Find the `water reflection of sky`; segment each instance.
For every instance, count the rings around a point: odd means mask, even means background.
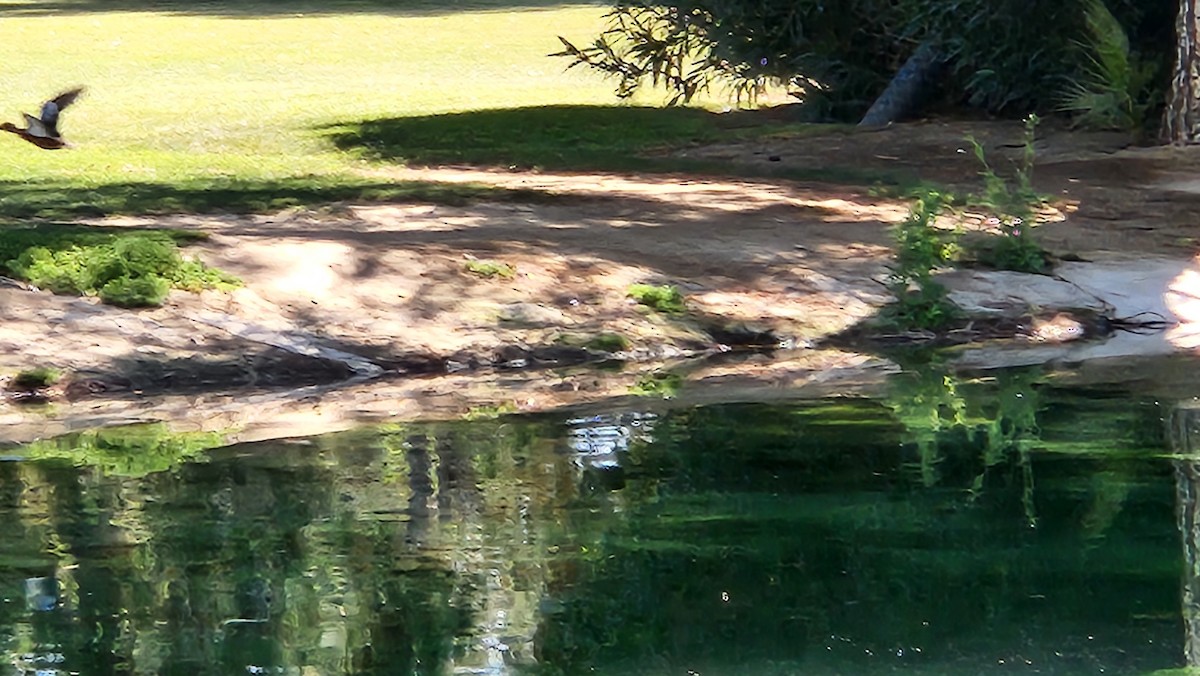
[[[630,443],[636,440],[651,442],[655,417],[653,413],[633,412],[600,414],[567,419],[567,444],[573,451],[577,463],[599,469],[610,469],[620,466],[620,453],[628,451]]]

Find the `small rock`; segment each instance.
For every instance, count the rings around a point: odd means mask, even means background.
[[[507,322],[515,322],[525,324],[555,325],[569,322],[567,317],[561,310],[534,303],[514,303],[503,307],[500,312],[499,320]]]
[[[6,277],[0,276],[0,287],[8,287],[23,290],[29,290],[36,291],[36,288],[17,280]]]
[[[1082,339],[1086,334],[1086,329],[1082,322],[1065,313],[1060,313],[1049,319],[1035,319],[1032,323],[1029,339],[1036,342],[1046,342],[1059,343]]]
[[[748,323],[735,323],[727,325],[714,325],[707,327],[708,334],[720,345],[731,347],[778,347],[784,339],[778,336],[771,328],[764,326],[759,326]]]

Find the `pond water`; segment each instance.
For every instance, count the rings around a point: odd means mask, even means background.
[[[497,417],[479,411],[472,421],[384,424],[318,437],[228,446],[216,434],[172,434],[154,425],[94,431],[2,450],[0,493],[0,648],[15,674],[773,674],[1146,673],[1185,665],[1199,597],[1184,576],[1200,528],[1188,526],[1195,476],[1186,460],[1168,457],[1170,412],[1158,403],[1118,392],[1056,388],[1035,371],[1009,371],[978,378],[953,377],[934,369],[893,379],[886,397]]]

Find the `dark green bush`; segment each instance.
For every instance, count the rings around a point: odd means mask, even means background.
[[[824,0],[684,0],[669,7],[643,1],[618,3],[608,14],[609,28],[590,45],[578,46],[567,41],[560,55],[618,78],[618,95],[629,96],[643,83],[662,83],[683,103],[703,91],[723,86],[739,95],[750,94],[766,82],[788,83],[802,99],[833,117],[851,119],[861,115],[907,57],[924,41],[937,45],[949,64],[940,92],[947,102],[999,112],[1017,113],[1055,108],[1064,83],[1087,69],[1089,56],[1079,44],[1087,39],[1086,0],[844,0],[835,3]],[[1168,61],[1173,51],[1174,0],[1110,0],[1110,9],[1129,35],[1131,43],[1150,60]]]
[[[1167,64],[1160,60],[1146,59],[1131,47],[1127,31],[1102,0],[1086,0],[1087,41],[1080,46],[1086,49],[1088,62],[1082,72],[1068,79],[1063,89],[1059,109],[1072,114],[1074,125],[1084,128],[1125,130],[1141,136],[1150,131],[1161,108],[1164,68]]]
[[[608,27],[591,45],[579,47],[562,38],[565,49],[557,55],[572,58],[571,66],[583,64],[616,77],[618,96],[629,97],[644,83],[662,84],[674,94],[673,102],[685,103],[698,94],[718,88],[729,88],[736,98],[752,97],[766,83],[789,83],[798,96],[821,105],[855,100],[865,108],[874,92],[882,88],[904,55],[905,46],[897,43],[887,27],[895,12],[878,0],[843,0],[835,5],[814,0],[756,0],[750,3],[725,0],[686,0],[670,7],[646,2],[618,3],[607,15]]]
[[[48,387],[58,382],[61,378],[61,373],[56,369],[48,367],[37,367],[19,372],[11,381],[10,388],[17,390],[35,390]]]

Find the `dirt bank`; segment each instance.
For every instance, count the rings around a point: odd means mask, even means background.
[[[393,395],[415,404],[421,380],[398,386],[394,375],[457,372],[436,387],[467,391],[471,373],[522,381],[539,408],[597,399],[627,390],[648,370],[676,357],[720,353],[726,344],[766,340],[791,346],[773,359],[736,367],[750,373],[776,362],[793,380],[843,364],[875,363],[867,357],[804,349],[814,341],[870,317],[888,298],[881,285],[889,252],[888,227],[906,214],[906,205],[863,188],[770,179],[733,180],[688,176],[629,176],[496,172],[442,168],[387,171],[396,178],[480,182],[544,192],[550,197],[532,204],[482,203],[459,207],[419,205],[346,205],[261,216],[193,216],[105,219],[105,225],[182,227],[203,230],[212,236],[195,253],[244,279],[247,287],[234,293],[174,294],[164,308],[135,312],[101,306],[91,299],[57,297],[12,284],[0,285],[0,375],[35,366],[51,366],[72,374],[50,413],[0,403],[0,420],[28,426],[31,414],[47,429],[103,411],[105,419],[168,416],[181,397],[240,398],[385,374]],[[1038,188],[1059,198],[1062,218],[1040,227],[1041,240],[1055,253],[1091,261],[1144,257],[1187,264],[1195,252],[1200,195],[1189,178],[1200,165],[1200,153],[1191,149],[1127,148],[1118,136],[1048,131],[1039,143]],[[925,123],[871,131],[691,149],[684,152],[771,171],[774,167],[899,172],[960,186],[974,186],[977,167],[961,138],[969,131],[1001,157],[1016,154],[1021,128],[1015,123]],[[617,355],[640,364],[594,388],[552,384],[563,376],[537,369],[589,362],[614,349],[611,336],[624,338]],[[647,312],[625,296],[630,283],[674,284],[686,294],[690,311],[685,318]],[[485,278],[465,269],[470,259],[508,263],[516,276]],[[506,402],[523,400],[516,390],[497,396]],[[454,408],[487,402],[482,395]]]

